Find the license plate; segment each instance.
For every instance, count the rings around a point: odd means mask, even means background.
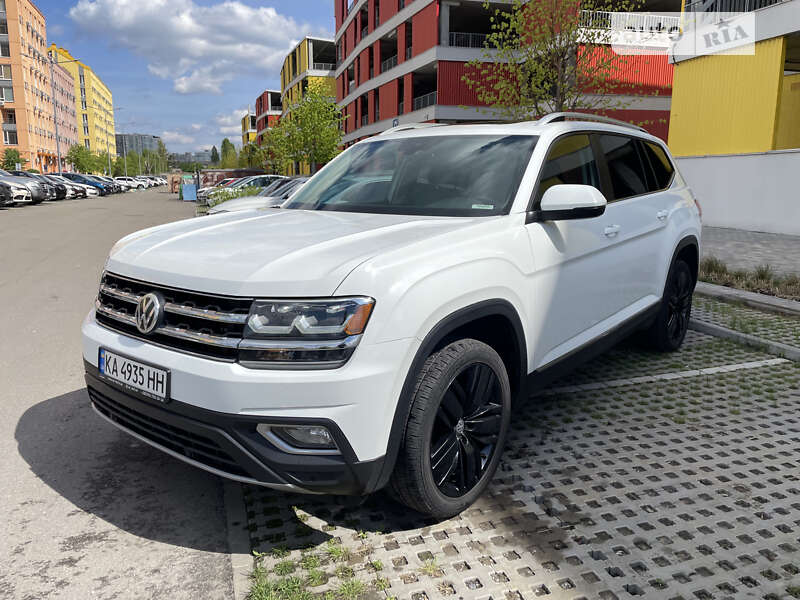
[[[122,386],[156,400],[167,402],[169,395],[169,371],[143,363],[104,349],[100,347],[99,354],[99,370],[101,375],[122,385]]]

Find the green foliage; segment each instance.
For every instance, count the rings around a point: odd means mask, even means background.
[[[216,146],[212,146],[211,153],[211,163],[215,165],[219,163],[220,161],[220,157],[219,152]]]
[[[208,204],[209,208],[226,201],[242,197],[258,195],[256,194],[262,189],[255,186],[245,186],[232,189],[228,188],[224,188],[211,193],[208,199]]]
[[[236,168],[238,163],[237,151],[232,142],[227,138],[222,140],[221,149],[220,168]]]
[[[238,163],[240,168],[250,168],[263,167],[266,161],[266,150],[261,146],[252,142],[243,147],[239,154]]]
[[[2,159],[2,168],[6,170],[16,170],[17,162],[24,168],[25,163],[28,163],[27,159],[22,158],[18,150],[11,148],[7,148],[4,153]]]
[[[312,173],[316,171],[318,165],[328,162],[338,154],[342,136],[341,124],[344,118],[341,110],[320,82],[311,82],[303,98],[296,104],[291,107],[288,117],[281,120],[272,132],[275,136],[275,143],[281,158],[289,162],[298,162],[310,164]]]
[[[553,111],[606,110],[625,107],[625,103],[613,97],[626,92],[616,76],[627,64],[626,58],[610,50],[612,31],[604,27],[584,27],[580,17],[588,11],[632,12],[641,6],[643,0],[514,0],[503,8],[491,8],[487,1],[483,6],[490,14],[491,33],[487,36],[482,57],[470,61],[462,80],[477,93],[478,100],[489,107],[485,112],[492,112],[512,121],[534,118]]]

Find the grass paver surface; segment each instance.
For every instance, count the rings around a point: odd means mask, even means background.
[[[800,317],[795,317],[764,312],[746,306],[724,302],[717,300],[696,295],[693,301],[692,318],[702,321],[718,325],[767,340],[781,343],[800,348]]]

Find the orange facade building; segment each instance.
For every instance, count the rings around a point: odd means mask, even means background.
[[[23,168],[49,172],[57,171],[53,91],[50,78],[50,66],[47,54],[47,39],[45,15],[29,0],[0,0],[0,94],[3,136],[0,145],[0,158],[8,147],[18,150],[24,162]],[[64,155],[76,137],[77,129],[74,107],[74,86],[71,75],[61,68],[56,77],[56,108],[59,112],[59,131]],[[66,108],[70,94],[73,98],[71,109]],[[59,88],[68,92],[58,93]]]

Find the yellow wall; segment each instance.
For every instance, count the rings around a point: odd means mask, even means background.
[[[775,149],[800,148],[800,74],[784,76],[780,104]]]
[[[669,137],[669,145],[674,155],[722,154],[766,151],[775,149],[778,113],[783,82],[783,69],[785,58],[785,38],[774,38],[755,43],[755,55],[734,55],[718,54],[685,60],[675,65],[673,84]]]
[[[89,66],[75,59],[65,48],[57,48],[54,43],[50,47],[50,52],[55,52],[58,62],[73,76],[75,83],[75,97],[79,144],[85,145],[85,140],[89,139],[89,149],[96,153],[104,153],[108,150],[112,156],[116,155],[115,129],[112,93],[108,88]],[[81,67],[83,71],[86,108],[83,109],[80,79]],[[84,131],[84,114],[89,125],[88,136]]]

